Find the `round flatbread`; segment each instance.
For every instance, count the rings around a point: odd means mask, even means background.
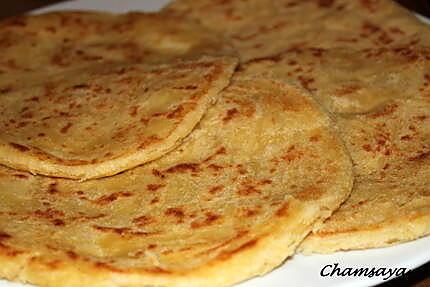
[[[326,253],[342,250],[372,248],[392,245],[422,237],[430,234],[430,106],[429,100],[415,99],[399,100],[388,103],[380,110],[368,113],[364,115],[340,118],[338,122],[345,140],[354,162],[357,176],[351,197],[325,222],[323,226],[306,239],[300,248],[305,253]]]
[[[178,61],[167,64],[153,64],[105,63],[64,71],[58,74],[28,73],[16,79],[14,75],[2,75],[0,82],[0,163],[14,168],[51,176],[81,179],[95,178],[112,175],[152,160],[164,154],[180,144],[182,138],[188,135],[199,121],[209,106],[215,102],[220,91],[227,86],[237,61],[231,58],[202,58],[198,60]]]
[[[423,46],[419,44],[411,45],[407,44],[381,48],[375,47],[353,50],[345,47],[328,49],[316,48],[306,48],[289,50],[272,57],[250,61],[242,66],[244,71],[248,76],[262,76],[279,79],[302,87],[312,93],[319,102],[330,111],[339,114],[352,114],[365,113],[380,108],[388,101],[395,99],[403,99],[415,97],[420,94],[428,70],[430,55],[430,46]]]
[[[384,47],[409,43],[419,41],[429,44],[430,40],[422,36],[427,32],[424,24],[418,22],[413,15],[406,11],[393,1],[384,0],[370,1],[330,0],[317,0],[297,1],[293,0],[265,1],[258,0],[242,1],[219,1],[205,0],[196,2],[191,0],[175,0],[164,9],[164,13],[178,15],[184,18],[196,20],[209,29],[226,35],[238,52],[242,62],[276,55],[281,52],[292,49],[349,47],[349,49],[364,48],[373,46]]]
[[[368,1],[330,0],[286,1],[204,1],[176,0],[165,9],[165,13],[178,14],[185,18],[198,20],[206,27],[226,34],[231,40],[241,59],[243,72],[252,78],[269,77],[301,86],[313,94],[318,101],[331,112],[338,114],[339,128],[353,159],[355,172],[358,177],[351,197],[323,226],[306,240],[301,248],[303,252],[331,252],[342,249],[378,247],[413,239],[430,234],[428,183],[429,166],[427,160],[430,136],[427,131],[427,121],[430,78],[429,66],[430,54],[429,28],[393,1],[382,0]]]
[[[0,75],[14,73],[50,71],[55,74],[65,69],[102,63],[124,61],[136,63],[140,62],[151,63],[168,62],[177,58],[186,59],[194,59],[204,55],[224,55],[232,52],[228,45],[221,37],[214,32],[210,32],[194,21],[181,19],[172,15],[167,17],[159,14],[144,13],[113,14],[97,12],[55,12],[38,15],[24,15],[0,21],[0,47],[2,54],[0,61]]]
[[[270,59],[256,60],[243,66],[243,73],[251,77],[266,77],[275,78],[300,85],[310,91],[328,109],[337,113],[337,121],[342,138],[345,142],[353,160],[356,179],[351,197],[321,226],[315,228],[315,232],[306,239],[300,249],[303,253],[326,253],[343,250],[379,247],[415,239],[430,234],[430,196],[428,188],[430,171],[428,158],[430,153],[430,132],[429,128],[430,108],[430,48],[416,44],[382,49],[376,47],[362,50],[332,49],[328,50],[306,49],[299,51],[288,51]]]
[[[112,177],[82,182],[36,176],[1,167],[0,178],[0,275],[8,279],[55,287],[82,285],[89,286],[226,286],[269,271],[293,254],[297,246],[314,225],[328,217],[349,195],[352,184],[351,162],[328,117],[306,93],[291,86],[265,79],[247,80],[237,77],[222,94],[216,105],[209,110],[201,122],[181,146],[160,159]]]

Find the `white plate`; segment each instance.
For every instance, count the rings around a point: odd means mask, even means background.
[[[238,285],[236,287],[273,287],[298,286],[314,286],[347,287],[372,286],[386,281],[383,276],[379,276],[370,278],[362,276],[358,277],[344,277],[340,276],[328,277],[324,277],[320,275],[321,270],[327,265],[334,265],[336,262],[340,268],[393,268],[406,268],[409,270],[416,268],[430,261],[430,236],[419,240],[391,247],[359,251],[340,252],[328,255],[315,255],[309,256],[297,255],[287,261],[280,267],[265,276],[252,279]],[[44,12],[60,10],[77,10],[81,9],[90,10],[101,10],[115,12],[125,12],[133,10],[152,11],[156,11],[168,3],[169,0],[79,0],[54,5],[35,11],[38,12]],[[29,286],[0,280],[0,287],[20,287]],[[328,266],[324,271],[330,271]]]

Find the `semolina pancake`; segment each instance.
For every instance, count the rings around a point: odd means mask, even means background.
[[[243,69],[248,76],[265,76],[282,80],[302,87],[313,94],[318,101],[331,112],[338,114],[359,114],[382,108],[386,102],[395,99],[405,99],[420,96],[423,92],[426,76],[429,72],[430,54],[430,46],[423,46],[419,44],[409,45],[394,46],[389,48],[382,48],[374,47],[362,49],[336,48],[331,49],[313,48],[296,49],[283,52],[275,56],[251,61],[243,65]]]
[[[160,157],[180,144],[182,138],[188,135],[202,117],[210,105],[215,102],[221,90],[227,86],[236,64],[235,58],[205,57],[197,60],[180,60],[165,64],[104,63],[73,69],[54,74],[38,73],[29,73],[18,78],[3,76],[0,81],[2,85],[0,97],[0,164],[37,174],[79,179],[95,178],[112,175]]]
[[[229,46],[218,34],[209,31],[194,21],[190,20],[180,19],[172,15],[167,17],[159,14],[151,13],[140,13],[114,14],[98,12],[80,11],[70,12],[55,12],[37,15],[27,15],[19,16],[0,21],[0,47],[2,54],[0,61],[0,72],[2,77],[11,73],[19,75],[23,73],[47,71],[57,73],[66,69],[103,63],[121,62],[148,63],[169,62],[178,58],[185,59],[196,59],[203,55],[222,55],[233,52]]]
[[[430,106],[429,100],[417,99],[396,100],[386,104],[383,109],[358,116],[352,116],[339,119],[339,125],[354,162],[357,176],[351,197],[317,230],[305,240],[300,249],[306,253],[326,253],[342,250],[372,248],[392,245],[422,237],[430,234]]]
[[[215,106],[209,110],[193,132],[187,137],[182,145],[159,159],[112,177],[82,182],[37,176],[0,167],[0,275],[8,279],[49,287],[76,286],[226,286],[270,271],[295,252],[296,248],[315,224],[323,221],[349,196],[352,185],[352,172],[350,159],[329,118],[306,92],[282,83],[262,78],[247,80],[238,75],[221,95]]]
[[[405,45],[411,42],[420,41],[430,44],[430,40],[424,37],[427,28],[412,15],[393,1],[385,0],[366,1],[354,0],[306,0],[302,1],[290,0],[271,1],[257,0],[243,1],[235,0],[219,1],[205,0],[196,2],[191,0],[175,0],[164,9],[164,13],[176,15],[185,19],[197,20],[204,26],[228,37],[239,54],[242,62],[276,55],[282,51],[306,48],[323,48],[327,49],[340,47],[352,49],[372,47],[377,47],[381,48],[393,45]]]
[[[289,51],[267,59],[256,60],[244,65],[242,72],[250,78],[262,76],[279,79],[302,86],[309,91],[328,109],[336,113],[336,119],[341,135],[352,157],[356,179],[351,197],[321,226],[315,228],[315,232],[306,239],[300,249],[306,253],[321,252],[325,253],[342,250],[380,247],[415,239],[430,234],[430,198],[428,190],[430,171],[428,157],[430,153],[430,112],[429,91],[430,83],[430,52],[429,47],[416,44],[382,49],[374,48],[360,50],[334,49],[325,50],[317,49],[304,49],[300,51]]]

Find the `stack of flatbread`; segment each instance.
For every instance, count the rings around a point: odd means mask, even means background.
[[[228,286],[270,271],[295,253],[327,253],[343,250],[381,247],[411,240],[430,234],[430,40],[428,27],[390,0],[275,0],[176,0],[158,13],[113,14],[92,12],[62,12],[11,18],[0,22],[0,262],[0,276],[10,280],[50,287],[95,286],[221,287]]]

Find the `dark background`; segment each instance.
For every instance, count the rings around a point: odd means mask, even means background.
[[[412,10],[414,10],[426,16],[430,17],[430,0],[395,0],[400,3],[406,7]]]
[[[21,13],[40,7],[62,1],[56,0],[4,0],[0,2],[0,18],[3,18]],[[402,287],[406,286],[423,287],[430,287],[430,262],[428,264],[408,274],[404,277],[380,285],[380,287]],[[429,17],[430,17],[430,0],[396,0],[396,1],[409,8]]]

